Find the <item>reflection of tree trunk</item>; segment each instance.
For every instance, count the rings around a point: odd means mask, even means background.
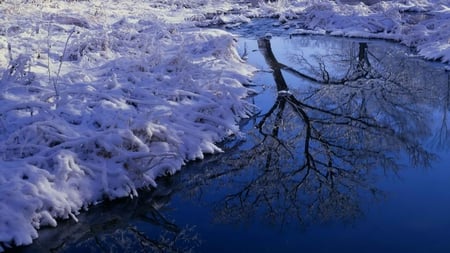
[[[258,40],[258,45],[260,50],[264,56],[266,63],[270,66],[273,71],[273,75],[276,83],[278,94],[277,101],[272,109],[278,107],[278,111],[274,127],[272,131],[272,136],[277,139],[279,126],[283,118],[283,110],[284,112],[286,101],[293,107],[295,112],[301,117],[305,124],[306,129],[305,138],[304,149],[304,153],[306,161],[305,167],[312,167],[312,157],[309,152],[309,148],[311,136],[311,130],[312,126],[309,117],[303,108],[302,103],[295,98],[295,96],[288,92],[289,89],[285,80],[282,74],[281,69],[286,66],[278,62],[272,50],[270,40],[266,38],[262,38]],[[260,122],[259,126],[260,128],[264,124],[264,120]]]
[[[266,62],[273,71],[273,75],[277,86],[277,90],[280,91],[286,90],[287,92],[288,88],[286,82],[281,72],[281,71],[284,66],[278,62],[272,50],[270,40],[266,38],[261,38],[259,39],[258,40],[258,46],[266,61]]]
[[[365,75],[368,72],[371,66],[368,56],[368,44],[364,42],[360,42],[359,45],[358,64],[358,69],[364,71]]]
[[[303,73],[293,68],[282,63],[278,62],[272,50],[270,40],[266,38],[259,38],[258,41],[258,46],[266,61],[269,66],[274,72],[274,76],[277,86],[278,91],[283,90],[288,90],[286,83],[282,75],[281,70],[284,70],[296,76],[310,81],[315,83],[322,84],[327,84],[340,85],[357,80],[363,77],[367,77],[370,72],[371,68],[371,64],[368,55],[369,55],[368,46],[367,42],[360,42],[358,50],[358,62],[356,66],[353,66],[353,70],[348,72],[347,76],[341,79],[335,80],[330,79],[329,75],[324,66],[322,66],[323,75],[322,79]]]
[[[363,67],[364,63],[365,63],[370,66],[370,65],[367,52],[368,52],[368,47],[367,43],[365,43],[361,42],[360,44],[359,42],[359,57],[358,57],[360,65],[362,65]]]
[[[270,40],[266,38],[259,38],[258,41],[258,46],[260,51],[263,55],[266,61],[269,66],[274,72],[274,76],[277,86],[278,90],[288,90],[286,83],[282,75],[281,70],[284,70],[294,75],[308,80],[314,82],[319,83],[323,83],[324,81],[306,74],[300,72],[288,66],[278,62],[272,50]]]

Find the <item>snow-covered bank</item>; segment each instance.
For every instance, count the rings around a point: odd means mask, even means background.
[[[446,0],[392,0],[388,1],[372,0],[355,1],[351,0],[332,1],[328,0],[306,1],[297,1],[281,0],[274,3],[264,3],[260,5],[258,16],[276,17],[283,26],[292,34],[317,33],[339,36],[388,39],[397,41],[417,49],[419,55],[427,59],[445,62],[450,62],[450,2]]]
[[[56,218],[74,218],[81,209],[102,199],[136,195],[136,188],[156,185],[155,178],[161,175],[174,173],[188,160],[202,158],[204,153],[213,153],[220,150],[215,143],[239,130],[236,124],[240,118],[248,116],[252,108],[244,99],[249,91],[243,85],[255,70],[242,62],[235,49],[235,37],[222,30],[189,28],[157,17],[155,11],[146,2],[124,1],[102,1],[97,9],[94,2],[47,2],[21,4],[11,1],[0,4],[3,23],[0,33],[0,155],[0,252],[4,246],[29,244],[38,236],[37,229],[45,225],[57,226]]]

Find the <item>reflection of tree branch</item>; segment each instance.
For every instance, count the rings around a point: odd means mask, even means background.
[[[210,172],[208,176],[221,175],[214,179],[230,180],[235,176],[240,179],[233,184],[233,189],[217,202],[217,218],[222,221],[238,221],[253,217],[255,213],[261,214],[275,222],[291,222],[293,218],[300,222],[308,222],[312,220],[351,219],[360,214],[358,199],[362,189],[366,189],[369,194],[377,195],[381,192],[373,187],[368,176],[373,168],[398,169],[399,163],[396,154],[407,151],[413,161],[426,163],[432,156],[418,143],[417,138],[427,132],[421,123],[425,112],[408,106],[421,94],[411,94],[409,90],[402,92],[398,89],[404,85],[392,75],[389,81],[372,70],[381,62],[371,63],[368,58],[369,54],[367,45],[358,43],[357,61],[352,63],[356,71],[348,71],[344,79],[333,79],[325,67],[325,62],[321,62],[317,68],[323,73],[321,80],[305,74],[278,62],[271,48],[270,40],[260,39],[258,43],[259,48],[270,68],[278,90],[277,98],[272,107],[255,122],[256,131],[248,133],[253,139],[254,145],[238,151],[235,158],[227,152],[223,161],[217,161],[213,164],[228,164],[225,168]],[[308,92],[312,95],[305,94],[307,99],[298,99],[290,89],[283,76],[282,70],[297,74],[302,80],[313,81],[320,84],[328,84],[339,81],[346,84],[338,85],[320,85]],[[371,88],[375,91],[384,89],[379,98],[371,93]],[[398,95],[386,96],[392,91],[396,91]],[[386,86],[373,86],[377,81]],[[380,99],[384,104],[377,104],[375,99]]]
[[[161,181],[157,190],[140,192],[139,199],[118,200],[94,206],[90,212],[80,214],[78,224],[70,221],[62,222],[58,225],[58,229],[49,229],[41,231],[40,239],[33,246],[33,251],[52,252],[58,252],[75,248],[90,252],[162,252],[189,252],[200,244],[195,231],[189,227],[182,228],[167,219],[157,207],[162,206],[168,201],[174,191],[167,191],[167,187]],[[135,224],[140,222],[151,225],[155,233],[142,230],[140,226]],[[42,248],[36,251],[37,246]],[[28,247],[24,247],[25,252]]]
[[[355,69],[352,72],[350,67],[345,77],[337,80],[332,80],[329,73],[326,68],[324,62],[320,61],[318,62],[319,66],[319,72],[322,76],[322,79],[317,78],[307,74],[301,72],[291,67],[277,61],[270,46],[270,40],[266,38],[262,38],[257,41],[261,51],[261,52],[265,57],[266,61],[271,68],[275,71],[277,69],[284,70],[300,78],[305,79],[314,83],[332,85],[341,85],[361,79],[363,77],[367,78],[371,68],[371,65],[368,56],[368,48],[367,43],[359,43],[359,47],[358,62]],[[278,84],[279,80],[275,79],[276,83]],[[304,58],[303,61],[307,61]]]

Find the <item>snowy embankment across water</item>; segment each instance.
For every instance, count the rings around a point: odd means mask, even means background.
[[[373,0],[345,0],[333,1],[329,0],[299,1],[280,0],[274,3],[263,3],[259,9],[258,16],[275,17],[293,34],[327,34],[339,36],[386,39],[398,41],[408,46],[416,48],[419,55],[427,59],[445,62],[450,62],[450,1],[444,0],[391,0],[387,1]]]
[[[12,1],[0,4],[0,16],[3,21],[0,30],[0,155],[0,252],[5,246],[29,244],[38,237],[37,229],[47,225],[56,226],[56,218],[75,218],[80,210],[103,199],[137,195],[136,188],[156,186],[155,177],[176,172],[186,161],[203,157],[204,153],[221,151],[215,144],[230,134],[238,133],[238,120],[249,115],[253,108],[244,99],[249,92],[242,84],[247,81],[254,69],[242,62],[235,49],[235,37],[221,30],[188,28],[169,23],[155,16],[146,3],[133,1],[120,4],[104,1],[96,8],[95,2],[69,2],[47,1],[20,4]],[[130,15],[124,10],[133,10]]]

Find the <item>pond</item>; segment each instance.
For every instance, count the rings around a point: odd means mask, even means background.
[[[56,229],[42,229],[38,240],[31,246],[15,249],[19,252],[448,252],[450,248],[450,165],[448,117],[450,106],[450,75],[441,64],[424,61],[414,56],[413,52],[402,46],[384,41],[349,39],[324,36],[301,36],[283,37],[246,34],[239,42],[239,53],[259,69],[250,86],[256,93],[248,100],[259,108],[258,114],[240,123],[244,134],[225,140],[221,145],[225,152],[208,156],[204,160],[189,163],[182,171],[173,176],[159,179],[157,190],[140,191],[140,197],[135,199],[123,199],[100,204],[81,214],[78,223],[70,220],[61,222]]]

